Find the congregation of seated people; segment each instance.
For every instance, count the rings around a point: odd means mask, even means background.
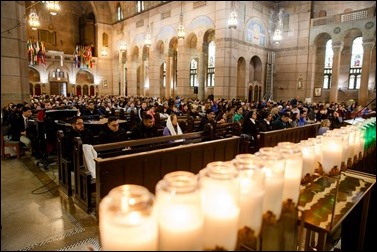
[[[105,143],[160,136],[165,128],[168,117],[172,114],[189,117],[201,121],[196,131],[203,130],[204,124],[209,122],[214,123],[239,122],[242,127],[242,133],[257,143],[260,132],[296,127],[328,119],[331,123],[330,129],[340,128],[345,120],[353,118],[352,116],[361,116],[366,113],[375,112],[375,108],[365,108],[355,103],[348,105],[344,102],[340,103],[321,102],[306,103],[295,98],[288,101],[255,101],[249,102],[238,99],[215,98],[211,96],[204,100],[177,97],[168,99],[162,99],[150,97],[105,95],[89,96],[85,95],[81,96],[73,95],[69,96],[44,94],[39,96],[31,96],[30,100],[18,104],[10,103],[2,108],[2,124],[10,127],[13,139],[20,140],[27,149],[32,151],[32,146],[39,143],[35,136],[39,136],[35,133],[32,139],[26,140],[25,124],[21,127],[20,118],[25,118],[24,113],[28,113],[30,118],[35,118],[38,122],[43,122],[44,113],[40,112],[49,109],[55,110],[62,109],[76,110],[78,118],[73,118],[74,121],[66,121],[71,127],[66,127],[67,135],[80,133],[81,126],[84,127],[84,121],[87,117],[95,116],[108,118],[108,122],[102,126],[100,133],[91,140],[94,143]],[[122,128],[118,119],[126,119],[129,128]],[[38,156],[37,152],[32,154]],[[135,115],[130,118],[130,114]]]

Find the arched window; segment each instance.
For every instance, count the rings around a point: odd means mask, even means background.
[[[334,55],[332,47],[332,41],[331,39],[327,41],[326,45],[325,54],[324,73],[323,85],[323,89],[330,89],[331,85],[332,74],[333,56]]]
[[[104,47],[108,47],[108,34],[104,32],[102,35],[102,44]]]
[[[193,87],[198,86],[197,79],[197,60],[193,59],[192,58],[190,65],[190,87]]]
[[[143,11],[144,11],[144,1],[136,1],[137,14],[138,13],[139,13]]]
[[[211,41],[208,46],[208,59],[207,78],[207,87],[213,87],[215,84],[215,56],[216,46],[214,41]]]
[[[117,6],[116,10],[117,8],[117,20],[119,21],[124,19],[122,18],[124,18],[122,9],[120,3],[118,3]]]
[[[362,37],[358,37],[353,40],[351,58],[350,67],[348,88],[351,89],[358,89],[360,88],[361,78],[362,67],[363,55],[363,44]]]

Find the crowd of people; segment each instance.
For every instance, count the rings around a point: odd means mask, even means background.
[[[109,95],[91,96],[76,96],[46,95],[31,96],[30,100],[19,104],[10,103],[2,108],[1,118],[2,124],[9,126],[9,138],[16,141],[21,141],[29,153],[33,153],[32,147],[38,134],[29,130],[28,118],[33,118],[38,122],[43,122],[45,118],[45,111],[50,110],[68,109],[77,111],[76,115],[69,122],[71,126],[66,130],[67,139],[71,139],[75,136],[81,136],[83,143],[93,144],[98,143],[108,143],[130,139],[138,139],[159,136],[158,129],[162,129],[162,135],[174,135],[183,133],[177,122],[177,116],[190,116],[201,121],[198,130],[203,130],[205,123],[220,123],[239,122],[242,127],[242,133],[249,138],[253,145],[258,145],[259,133],[268,131],[301,126],[316,122],[322,122],[329,129],[340,128],[345,120],[371,112],[375,112],[375,108],[362,107],[356,103],[346,104],[346,102],[339,103],[321,102],[306,103],[296,98],[286,101],[263,101],[250,102],[239,99],[233,99],[215,98],[211,96],[204,100],[177,97],[164,100],[158,98],[134,96],[129,97]],[[92,116],[105,117],[109,119],[96,138],[90,131],[84,127],[84,119]],[[131,134],[127,134],[126,130],[120,126],[119,119],[122,115],[132,113],[136,122],[130,130]],[[326,130],[321,129],[320,135]],[[164,126],[159,122],[165,121]]]

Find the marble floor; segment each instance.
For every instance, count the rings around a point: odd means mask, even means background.
[[[98,223],[94,215],[88,214],[73,204],[72,197],[68,197],[59,190],[57,168],[57,164],[50,164],[47,172],[42,166],[37,165],[34,158],[24,156],[19,159],[7,159],[1,161],[1,251],[13,251],[17,250],[26,251],[49,251],[53,250],[72,251],[81,251],[100,250]]]

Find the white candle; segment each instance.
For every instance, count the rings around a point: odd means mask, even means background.
[[[283,201],[290,199],[297,205],[299,196],[301,180],[302,176],[303,164],[303,159],[301,150],[297,146],[297,144],[292,144],[282,148],[277,147],[285,159],[284,187],[283,190]]]
[[[204,231],[204,220],[202,212],[197,210],[199,209],[195,206],[183,205],[172,205],[163,208],[159,215],[159,250],[164,251],[168,250],[175,251],[185,250],[194,251],[199,251],[203,250],[203,243],[202,243]]]
[[[265,174],[265,195],[263,199],[263,214],[267,213],[267,211],[271,211],[275,215],[277,220],[280,218],[282,207],[283,194],[284,182],[285,164],[285,160],[277,150],[273,148],[268,147],[264,148],[261,148],[259,152],[255,153],[256,161],[257,159],[262,166],[263,164],[263,170]]]
[[[101,245],[103,250],[135,251],[158,250],[158,229],[157,220],[153,212],[153,196],[145,187],[134,185],[124,185],[112,189],[106,197],[100,202],[99,209],[99,224]]]
[[[201,205],[201,196],[196,175],[192,173],[184,171],[179,171],[166,174],[163,179],[156,186],[156,205],[159,227],[159,250],[164,251],[168,250],[173,251],[199,251],[203,250],[204,220],[204,216]]]
[[[204,223],[204,250],[213,250],[217,247],[227,250],[234,250],[236,246],[238,227],[238,221],[240,212],[239,203],[239,192],[238,173],[235,167],[228,162],[217,162],[208,163],[206,167],[200,171],[200,178],[202,201],[202,206],[205,218]]]
[[[240,215],[238,225],[239,229],[246,227],[248,227],[254,231],[255,236],[259,235],[263,218],[263,198],[265,194],[264,184],[265,182],[265,175],[262,169],[264,167],[256,163],[255,162],[252,154],[240,154],[232,161],[239,172],[240,194]]]
[[[301,142],[300,140],[299,146],[301,149],[303,157],[303,167],[302,178],[303,178],[308,174],[312,175],[313,173],[314,175],[314,167],[316,158],[315,151],[315,146],[313,142],[309,140],[302,140]]]
[[[342,156],[342,139],[341,135],[337,134],[333,134],[329,133],[331,134],[325,134],[322,139],[321,156],[321,162],[323,170],[325,174],[329,174],[329,173],[334,166],[337,166],[339,170],[341,166]]]

